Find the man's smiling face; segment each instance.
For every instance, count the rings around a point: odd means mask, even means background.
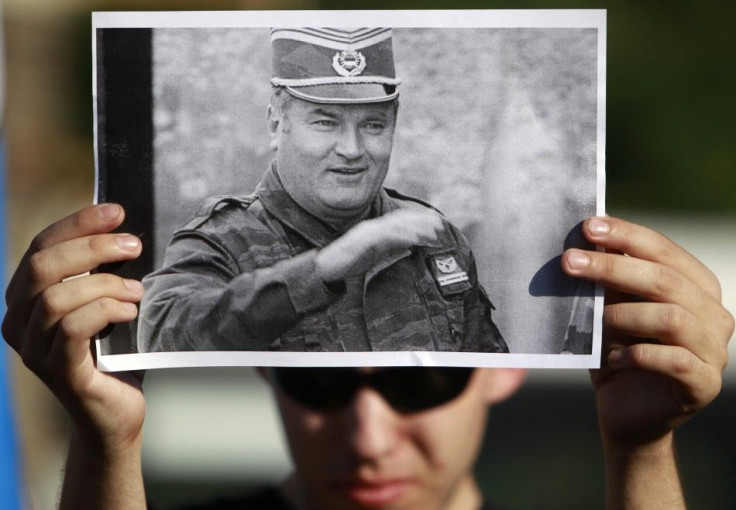
[[[292,198],[311,214],[340,229],[351,226],[366,215],[385,178],[389,165],[396,118],[396,103],[348,104],[317,104],[289,97],[284,107],[271,109],[269,117],[272,145],[276,150],[276,159],[279,176],[286,190]]]

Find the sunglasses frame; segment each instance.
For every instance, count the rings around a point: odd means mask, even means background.
[[[305,407],[320,412],[335,412],[344,408],[352,402],[360,388],[368,387],[378,392],[387,403],[396,411],[402,414],[409,414],[424,411],[441,406],[459,397],[466,389],[474,372],[474,368],[460,367],[401,367],[379,368],[366,371],[355,368],[336,367],[318,368],[269,367],[265,369],[272,384],[293,401]]]

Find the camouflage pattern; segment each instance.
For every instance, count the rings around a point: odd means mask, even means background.
[[[417,248],[388,259],[362,277],[350,278],[342,284],[328,287],[315,274],[315,253],[340,235],[299,207],[284,190],[273,164],[253,195],[238,197],[216,197],[208,200],[193,219],[175,233],[167,249],[163,267],[144,278],[145,292],[138,329],[139,352],[194,350],[317,351],[445,351],[508,352],[508,348],[491,317],[493,306],[477,280],[474,258],[463,235],[447,221],[440,248]],[[383,188],[372,205],[373,218],[401,208],[425,208],[431,206]],[[440,287],[431,267],[435,259],[452,257],[461,271],[467,272],[467,280]]]

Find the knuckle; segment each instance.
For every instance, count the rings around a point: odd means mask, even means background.
[[[683,284],[681,275],[674,270],[666,266],[660,265],[656,271],[654,281],[654,288],[657,295],[662,296],[668,296],[676,292]]]
[[[603,321],[605,325],[613,327],[617,327],[621,325],[625,320],[625,313],[622,307],[614,305],[610,305],[604,307]]]
[[[728,364],[729,360],[729,353],[727,345],[722,344],[719,349],[719,358],[721,361],[719,367],[722,373],[726,368]]]
[[[589,253],[588,254],[591,258],[593,262],[592,267],[603,276],[608,275],[615,275],[620,273],[620,265],[619,267],[620,257],[615,255],[609,255],[601,256],[597,253]]]
[[[67,315],[61,319],[58,323],[58,334],[67,340],[77,338],[79,330],[79,325],[77,320],[71,315]]]
[[[90,213],[93,209],[87,209],[85,210],[79,211],[69,217],[70,224],[73,231],[77,232],[81,231],[84,227],[87,220],[87,216],[85,213],[89,211]]]
[[[709,280],[704,286],[704,290],[709,294],[719,300],[722,298],[722,289],[721,285],[716,276],[711,273]]]
[[[736,327],[736,321],[731,313],[724,309],[724,317],[723,321],[727,331],[726,340],[729,340],[733,334]]]
[[[657,242],[653,243],[653,255],[656,260],[669,261],[677,258],[679,251],[677,247],[678,245],[662,233],[652,231],[655,233]]]
[[[714,370],[709,370],[707,375],[704,377],[705,381],[703,385],[703,399],[706,404],[716,398],[722,390],[723,384],[721,373]]]
[[[96,301],[96,305],[99,313],[104,317],[109,317],[113,315],[117,310],[118,306],[118,302],[114,299],[109,297],[102,297]]]
[[[670,304],[663,307],[659,319],[660,327],[663,333],[671,334],[675,334],[684,330],[689,326],[690,320],[689,314],[679,306]]]
[[[91,236],[87,238],[87,244],[90,251],[94,253],[102,253],[106,251],[108,245],[107,240],[104,236]]]
[[[635,364],[640,366],[648,364],[648,363],[652,356],[651,349],[646,345],[640,344],[632,346],[629,350],[631,359]]]
[[[94,282],[95,286],[99,288],[101,292],[109,293],[122,287],[124,288],[123,279],[110,273],[96,273],[89,275],[90,282]]]
[[[689,350],[682,348],[671,349],[672,354],[669,356],[668,363],[676,374],[687,374],[692,372],[696,369],[697,361],[695,357]]]
[[[721,301],[722,297],[722,287],[720,281],[714,272],[699,261],[702,270],[697,279],[696,282],[703,291],[718,301]]]
[[[47,242],[48,232],[49,228],[48,227],[36,235],[34,237],[31,241],[28,249],[29,253],[35,253],[43,250],[48,247],[48,240]]]
[[[52,286],[42,291],[39,297],[39,303],[43,311],[46,316],[53,316],[59,313],[63,310],[63,296],[57,291]]]
[[[52,262],[47,252],[43,250],[35,252],[31,255],[28,261],[32,280],[35,281],[46,281],[52,272]]]

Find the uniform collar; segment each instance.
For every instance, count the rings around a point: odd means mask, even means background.
[[[342,235],[331,227],[305,210],[291,198],[284,188],[279,177],[275,161],[272,161],[268,170],[256,190],[256,194],[266,210],[280,221],[317,247],[324,247]],[[382,187],[372,204],[369,217],[377,217],[397,209],[399,207]]]

